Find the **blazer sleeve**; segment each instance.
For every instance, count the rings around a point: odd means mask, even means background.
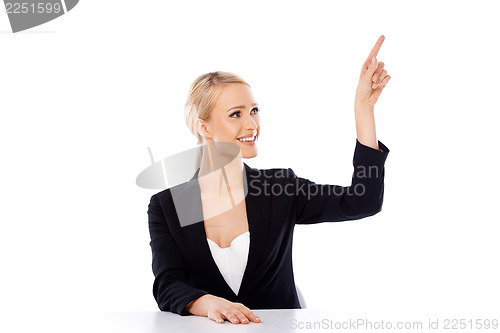
[[[333,222],[359,219],[379,213],[382,208],[384,189],[384,166],[389,150],[382,142],[378,141],[379,150],[363,145],[356,138],[356,143],[353,161],[354,170],[350,186],[345,186],[322,184],[317,184],[307,179],[296,176],[292,169],[288,169],[295,191],[295,224],[309,224],[328,221]]]
[[[151,198],[148,208],[148,221],[151,240],[150,244],[152,252],[152,268],[155,278],[153,286],[153,294],[158,306],[161,311],[168,311],[182,315],[190,314],[182,310],[192,301],[208,293],[206,291],[193,287],[186,282],[187,269],[168,229],[164,215],[158,199],[155,193]]]

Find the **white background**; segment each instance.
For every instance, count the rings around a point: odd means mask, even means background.
[[[150,163],[147,147],[159,159],[195,146],[196,141],[183,122],[183,107],[191,82],[202,73],[218,70],[234,72],[249,82],[261,108],[262,133],[257,158],[244,161],[254,168],[292,167],[298,176],[320,183],[350,185],[355,137],[354,96],[362,65],[380,34],[386,38],[377,58],[392,77],[376,105],[377,138],[391,149],[386,164],[384,207],[378,215],[357,221],[295,227],[293,271],[310,308],[328,308],[343,316],[390,320],[438,318],[498,318],[500,298],[498,192],[498,145],[500,50],[498,41],[499,21],[495,1],[417,1],[195,1],[86,1],[60,18],[24,32],[12,34],[6,13],[0,15],[0,119],[1,268],[0,299],[3,325],[11,325],[10,331],[34,328],[55,332],[65,313],[86,313],[90,311],[158,311],[152,292],[153,279],[146,210],[151,195],[159,191],[136,187],[135,178]]]

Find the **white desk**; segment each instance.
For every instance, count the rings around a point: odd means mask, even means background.
[[[333,319],[332,314],[325,310],[301,309],[287,309],[283,310],[253,310],[261,319],[262,323],[236,324],[232,324],[226,320],[223,324],[218,324],[206,317],[192,316],[182,316],[168,312],[155,311],[147,312],[108,312],[99,314],[98,324],[103,326],[99,327],[99,331],[115,332],[120,333],[138,332],[143,333],[163,333],[202,332],[206,333],[215,332],[271,332],[275,333],[284,332],[310,332],[315,330],[298,328],[298,322],[315,321],[321,321],[325,318]]]

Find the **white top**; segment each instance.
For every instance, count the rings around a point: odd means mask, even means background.
[[[239,290],[248,259],[250,240],[249,238],[250,234],[248,231],[236,237],[227,248],[221,248],[213,241],[207,238],[208,243],[213,257],[219,269],[227,284],[229,285],[236,295],[238,295]]]

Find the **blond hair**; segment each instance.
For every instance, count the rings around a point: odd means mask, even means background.
[[[196,121],[198,118],[204,120],[209,119],[211,112],[214,107],[217,100],[221,93],[224,86],[228,84],[238,83],[245,84],[250,87],[250,85],[239,76],[230,72],[216,71],[200,75],[192,84],[187,99],[184,112],[186,123],[189,129],[197,139],[197,144],[202,144],[202,136],[197,132]]]

